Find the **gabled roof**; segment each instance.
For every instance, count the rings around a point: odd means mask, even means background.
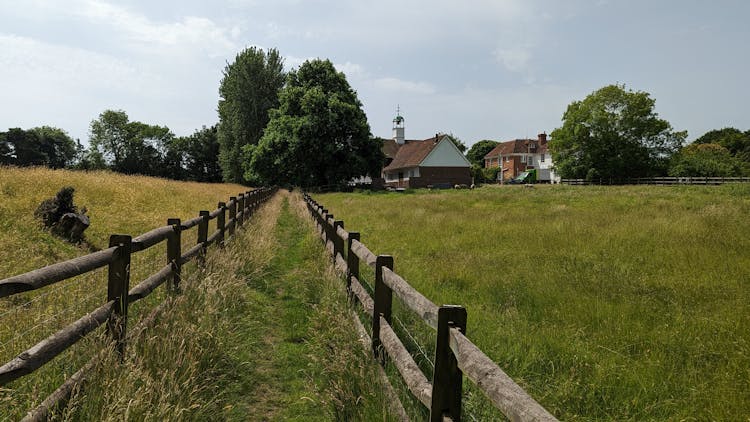
[[[390,141],[398,148],[396,153],[393,157],[393,161],[386,167],[382,170],[388,171],[406,168],[415,167],[419,165],[435,147],[439,143],[440,137],[434,137],[420,141],[407,140],[404,144],[399,146],[392,140],[384,141],[383,150],[387,157],[386,146]]]
[[[534,153],[547,153],[547,142],[540,143],[539,140],[533,139],[517,139],[500,143],[483,157],[486,159],[494,158],[503,155]],[[536,145],[536,149],[532,150],[530,149],[530,144]]]

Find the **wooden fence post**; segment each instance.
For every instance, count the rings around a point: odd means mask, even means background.
[[[198,226],[198,235],[197,244],[202,245],[201,251],[198,258],[199,265],[205,265],[205,258],[207,251],[207,242],[209,221],[209,217],[210,212],[202,209],[199,213],[201,220]]]
[[[181,273],[181,220],[176,218],[168,219],[167,224],[173,226],[173,232],[167,238],[167,263],[172,265],[173,272],[172,281],[168,286],[170,291],[173,293],[177,293],[179,288]]]
[[[460,421],[461,415],[462,381],[462,372],[458,367],[457,361],[450,347],[450,328],[456,328],[466,335],[466,328],[467,314],[464,307],[449,305],[442,305],[438,311],[438,322],[435,355],[435,362],[432,386],[432,400],[430,412],[430,422],[443,421],[444,416],[448,416],[455,422]]]
[[[233,237],[235,232],[236,224],[237,197],[230,197],[229,216],[230,223],[229,224],[229,237]]]
[[[342,259],[344,258],[343,245],[343,238],[340,237],[337,232],[338,227],[344,228],[344,222],[341,220],[334,220],[332,229],[333,239],[334,254],[333,260],[335,265],[337,255],[341,255]]]
[[[247,190],[247,199],[248,197],[247,206],[247,218],[248,218],[252,217],[255,212],[255,195],[253,195],[253,191],[249,190],[248,192]]]
[[[346,281],[347,293],[350,301],[353,300],[353,293],[351,289],[351,283],[352,277],[356,277],[359,281],[360,276],[359,263],[359,257],[352,252],[352,242],[355,240],[360,241],[360,233],[356,232],[350,232],[347,244],[347,274]]]
[[[245,216],[245,198],[244,193],[240,193],[239,195],[238,193],[237,222],[237,228],[241,227],[243,224]]]
[[[392,290],[383,282],[383,266],[393,271],[393,257],[386,255],[378,255],[376,258],[374,294],[373,293],[374,305],[372,323],[372,349],[374,356],[380,360],[381,364],[385,364],[385,354],[382,350],[382,345],[380,339],[380,315],[390,324],[391,322],[392,296]]]
[[[109,247],[118,247],[108,268],[108,286],[107,301],[114,300],[114,305],[113,312],[110,316],[107,323],[107,331],[113,339],[115,343],[115,349],[122,361],[124,357],[128,308],[128,298],[130,271],[131,251],[131,236],[125,235],[111,235],[109,242]]]
[[[323,236],[323,240],[324,246],[327,245],[328,238],[327,221],[329,216],[328,214],[328,210],[324,208],[322,209],[321,222],[321,235]]]
[[[221,247],[225,246],[224,245],[225,232],[226,210],[226,204],[223,202],[219,202],[218,205],[220,212],[217,216],[217,229],[219,233],[217,240],[217,244]]]

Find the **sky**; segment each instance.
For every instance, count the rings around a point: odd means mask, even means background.
[[[451,0],[211,0],[153,1],[135,0],[0,0],[0,132],[12,127],[56,126],[86,143],[90,122],[106,109],[125,110],[132,120],[167,126],[179,137],[217,122],[218,89],[224,67],[245,47],[278,48],[289,70],[312,58],[330,59],[358,93],[374,136],[389,137],[397,106],[405,119],[407,139],[425,139],[439,132],[453,134],[469,145],[483,139],[504,140],[529,137],[558,128],[567,105],[608,84],[625,84],[628,89],[648,92],[656,101],[656,112],[677,130],[687,130],[690,141],[708,131],[729,126],[749,130],[750,64],[750,2],[743,0],[696,1],[692,0]]]

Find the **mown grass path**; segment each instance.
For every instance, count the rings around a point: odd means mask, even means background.
[[[158,323],[131,345],[125,365],[105,363],[94,381],[72,403],[62,420],[138,421],[142,420],[319,421],[337,420],[376,421],[393,420],[377,379],[377,366],[361,345],[352,321],[342,281],[332,273],[331,266],[304,213],[304,206],[299,195],[280,192],[253,217],[224,250],[210,253],[205,270],[193,280],[185,283],[186,289],[163,314]]]

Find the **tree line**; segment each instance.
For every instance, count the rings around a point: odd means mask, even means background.
[[[61,129],[45,126],[24,130],[16,127],[0,133],[0,164],[82,169],[109,169],[117,172],[195,181],[310,186],[341,184],[360,176],[379,177],[385,158],[381,150],[383,140],[372,136],[361,102],[342,72],[338,72],[328,59],[308,60],[296,69],[285,73],[283,59],[277,49],[264,50],[252,47],[240,52],[224,69],[219,88],[218,124],[197,130],[190,136],[176,137],[168,127],[132,121],[123,110],[106,110],[90,123],[88,149]],[[750,132],[731,128],[712,130],[686,146],[687,132],[676,131],[655,112],[655,100],[646,92],[629,90],[623,85],[610,85],[595,91],[580,101],[573,101],[562,116],[562,126],[552,131],[548,147],[557,173],[563,178],[606,179],[664,176],[737,176],[750,174]],[[475,180],[495,180],[493,169],[484,169],[484,156],[499,143],[491,140],[478,141],[469,150],[457,136],[450,134],[450,138],[472,163]]]
[[[20,166],[46,166],[52,168],[67,168],[81,170],[95,170],[106,169],[127,174],[137,174],[181,180],[209,182],[218,182],[222,180],[218,157],[217,126],[203,127],[190,136],[177,137],[165,126],[151,125],[136,121],[130,121],[126,113],[120,110],[105,110],[90,124],[89,147],[85,148],[79,140],[74,141],[63,129],[45,126],[29,129],[12,128],[0,133],[0,164]]]

